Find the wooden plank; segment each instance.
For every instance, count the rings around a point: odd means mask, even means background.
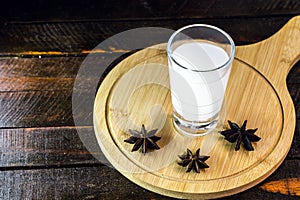
[[[84,59],[84,57],[59,57],[49,58],[23,58],[15,59],[13,58],[0,60],[0,92],[33,91],[45,91],[68,90],[72,90],[77,73],[80,66]],[[81,87],[76,89],[84,89],[88,87],[91,81],[92,80],[87,80],[85,85],[81,85]],[[106,62],[104,58],[102,63],[97,62],[100,66]]]
[[[60,90],[58,91],[40,91],[18,92],[14,92],[0,93],[0,100],[1,114],[0,119],[1,123],[1,127],[25,127],[48,126],[65,126],[73,124],[72,113],[71,94],[71,90]]]
[[[300,83],[300,61],[298,61],[291,70],[287,78],[287,86],[292,99],[295,107],[296,114],[297,120],[295,132],[292,145],[290,151],[288,155],[288,158],[295,158],[299,159],[300,157],[300,143],[298,142],[300,139]]]
[[[72,88],[79,69],[85,58],[84,56],[80,57],[54,57],[32,58],[23,58],[13,59],[15,58],[0,59],[0,92],[16,91],[45,90],[43,91],[56,90],[66,90]],[[103,68],[110,65],[109,60],[113,55],[118,55],[118,53],[99,53],[98,59],[92,61],[96,67],[89,70],[95,70]],[[291,86],[294,84],[299,84],[300,76],[300,62],[298,62],[289,73],[287,80],[288,87],[297,89],[297,86]],[[97,76],[93,77],[94,73],[90,73],[91,75],[87,80],[76,89],[86,89],[96,82]],[[117,59],[114,63],[118,63]]]
[[[299,1],[295,0],[280,1],[280,0],[267,1],[253,0],[240,1],[236,0],[211,0],[205,0],[199,1],[195,0],[189,1],[172,1],[168,0],[156,1],[147,0],[124,2],[126,1],[107,1],[109,0],[100,1],[90,0],[86,1],[76,2],[71,6],[69,2],[53,1],[49,2],[33,1],[26,2],[22,1],[9,1],[7,7],[11,9],[2,9],[2,15],[5,20],[17,20],[21,21],[30,20],[81,20],[94,19],[109,20],[132,19],[147,19],[176,18],[210,18],[215,17],[217,18],[237,16],[265,16],[267,12],[269,16],[275,15],[284,15],[299,14],[300,5]]]
[[[0,119],[2,128],[31,127],[74,126],[74,118],[78,123],[75,125],[80,126],[92,125],[92,114],[93,100],[91,92],[83,90],[75,93],[77,94],[77,105],[72,105],[72,90],[54,90],[52,91],[38,91],[16,92],[8,92],[0,93]],[[74,109],[74,115],[72,112]]]
[[[160,27],[172,29],[177,29],[188,24],[199,23],[203,23],[215,25],[225,30],[231,35],[238,45],[256,42],[264,39],[272,35],[280,29],[291,17],[273,17],[269,18],[263,17],[257,18],[229,18],[219,19],[186,19],[155,21],[157,20],[137,21],[115,21],[73,22],[67,22],[27,23],[7,23],[0,28],[0,56],[35,56],[48,54],[55,56],[76,55],[88,52],[100,43],[111,36],[130,29],[145,27]],[[110,51],[115,48],[112,44]],[[148,45],[152,45],[150,40]],[[256,31],[258,30],[265,30],[263,31]],[[240,24],[246,24],[243,26]]]
[[[76,74],[79,68],[85,57],[58,57],[50,58],[44,57],[42,58],[12,58],[0,59],[0,78],[12,78],[31,77],[35,78],[36,77],[45,77],[68,78],[72,78],[76,77]]]
[[[28,170],[0,171],[0,199],[105,199],[109,200],[120,199],[162,199],[166,200],[171,198],[165,197],[148,191],[131,182],[121,175],[115,170],[106,166],[100,167],[94,167],[55,168],[44,169]],[[287,194],[278,194],[284,190],[278,184],[276,188],[266,185],[275,181],[288,181],[292,178],[296,178],[300,176],[298,168],[300,164],[300,160],[286,160],[274,174],[257,186],[239,194],[224,198],[225,200],[243,199],[247,200],[258,199],[299,199],[299,193],[292,193],[298,185],[299,188],[300,181],[296,182],[296,185],[287,185],[284,189],[291,192]]]
[[[298,83],[294,84],[288,84],[288,89],[294,104],[296,115],[299,120],[300,118],[300,84]]]
[[[94,56],[89,56],[89,60],[85,60],[85,56],[58,57],[26,58],[10,58],[0,59],[0,92],[34,91],[45,91],[68,90],[82,90],[89,89],[94,86],[97,86],[99,81],[101,81],[104,77],[114,65],[127,56],[128,53],[110,52],[112,53],[92,53]],[[83,62],[85,67],[80,72],[84,71],[85,74],[78,74],[79,69],[82,68]],[[78,78],[78,84],[74,85],[75,78]]]
[[[299,85],[300,81],[300,61],[298,61],[293,67],[290,71],[288,76],[287,78],[287,82],[289,86],[289,83],[298,83]]]
[[[0,152],[0,170],[33,168],[54,167],[62,167],[71,165],[96,164],[100,164],[100,161],[93,156],[100,158],[100,149],[95,140],[92,139],[94,135],[92,126],[87,127],[59,127],[55,128],[51,127],[33,128],[7,129],[0,129],[0,140],[2,145]],[[83,144],[81,139],[78,134],[78,130],[85,133],[91,138]],[[87,149],[84,144],[88,145]]]
[[[292,145],[287,157],[289,159],[300,159],[300,119],[299,116],[296,122],[296,125],[293,141]]]

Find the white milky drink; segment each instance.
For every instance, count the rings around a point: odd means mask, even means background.
[[[223,119],[219,121],[219,117],[223,102],[225,92],[235,52],[235,44],[229,35],[218,27],[205,24],[193,24],[181,28],[174,32],[168,41],[167,47],[167,51],[169,63],[169,70],[170,84],[173,112],[173,124],[177,131],[187,136],[200,136],[217,131],[216,127],[221,125]],[[225,113],[224,108],[221,113]]]
[[[172,57],[169,56],[169,69],[171,94],[173,109],[175,113],[185,120],[193,122],[206,122],[218,117],[217,116],[220,111],[228,79],[230,72],[231,66],[224,67],[224,65],[231,65],[231,62],[228,63],[229,57],[224,49],[211,43],[203,42],[187,42],[189,43],[184,43],[175,48],[172,53]]]

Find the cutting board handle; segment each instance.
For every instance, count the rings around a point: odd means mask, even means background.
[[[281,30],[276,34],[271,39],[275,40],[276,38],[277,42],[277,43],[274,40],[274,44],[276,43],[276,45],[280,46],[281,42],[283,47],[282,49],[281,58],[285,63],[292,64],[290,67],[297,62],[300,58],[300,16],[298,16],[293,18],[284,26],[283,26]]]
[[[245,61],[249,64],[253,66],[265,76],[269,80],[274,83],[274,86],[278,84],[274,82],[278,82],[281,83],[286,80],[286,78],[290,70],[293,66],[300,58],[300,16],[297,16],[288,21],[278,32],[269,38],[260,42],[254,44],[237,47],[237,52],[236,57]]]

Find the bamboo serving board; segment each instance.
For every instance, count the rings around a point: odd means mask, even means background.
[[[216,131],[206,136],[192,139],[177,133],[172,124],[172,113],[169,84],[167,57],[164,44],[148,48],[135,53],[122,61],[109,73],[100,86],[94,102],[94,126],[96,135],[100,148],[112,165],[130,180],[147,189],[167,196],[190,199],[197,198],[216,198],[231,195],[245,190],[255,185],[263,180],[276,170],[288,153],[293,137],[295,126],[295,110],[286,86],[286,78],[290,69],[299,60],[300,52],[300,17],[295,17],[273,36],[261,42],[245,46],[238,46],[227,88],[220,122],[217,129],[221,131],[227,119],[242,124],[244,120],[248,120],[247,128],[258,128],[256,134],[262,138],[259,142],[253,144],[255,149],[252,153],[241,148],[238,152],[234,150],[234,145],[228,142]],[[149,152],[144,155],[139,151],[131,152],[132,145],[123,141],[130,137],[128,129],[140,130],[143,123],[148,131],[158,128],[157,136],[163,137],[156,143],[160,146],[159,150]],[[206,162],[210,167],[198,173],[192,172],[186,173],[184,168],[178,165],[178,155],[185,153],[187,147],[195,152],[197,148],[201,148],[201,154],[211,156]]]

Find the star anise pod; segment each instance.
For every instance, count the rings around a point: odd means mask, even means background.
[[[143,124],[140,132],[138,131],[129,129],[129,131],[132,136],[125,140],[123,141],[131,144],[135,144],[134,145],[131,151],[137,151],[141,146],[142,148],[142,153],[145,154],[146,154],[147,150],[157,150],[161,148],[156,144],[157,141],[161,139],[161,137],[155,136],[155,132],[156,133],[158,129],[155,129],[148,132],[146,130],[144,124]]]
[[[254,149],[251,143],[252,142],[256,142],[260,140],[261,138],[254,134],[257,130],[257,128],[255,129],[250,129],[246,130],[246,127],[247,121],[246,119],[241,127],[237,124],[228,120],[228,121],[230,128],[230,129],[218,132],[221,134],[226,137],[224,138],[231,143],[235,143],[236,141],[235,148],[236,151],[240,149],[240,146],[242,142],[244,147],[244,148],[249,151],[253,151]]]
[[[205,168],[209,168],[209,166],[204,162],[211,156],[200,155],[200,149],[201,148],[197,149],[196,153],[194,154],[188,149],[187,148],[187,153],[183,155],[179,155],[178,157],[182,160],[179,162],[178,163],[179,165],[185,167],[187,166],[187,168],[186,172],[190,172],[193,169],[195,172],[200,173],[200,169]]]

